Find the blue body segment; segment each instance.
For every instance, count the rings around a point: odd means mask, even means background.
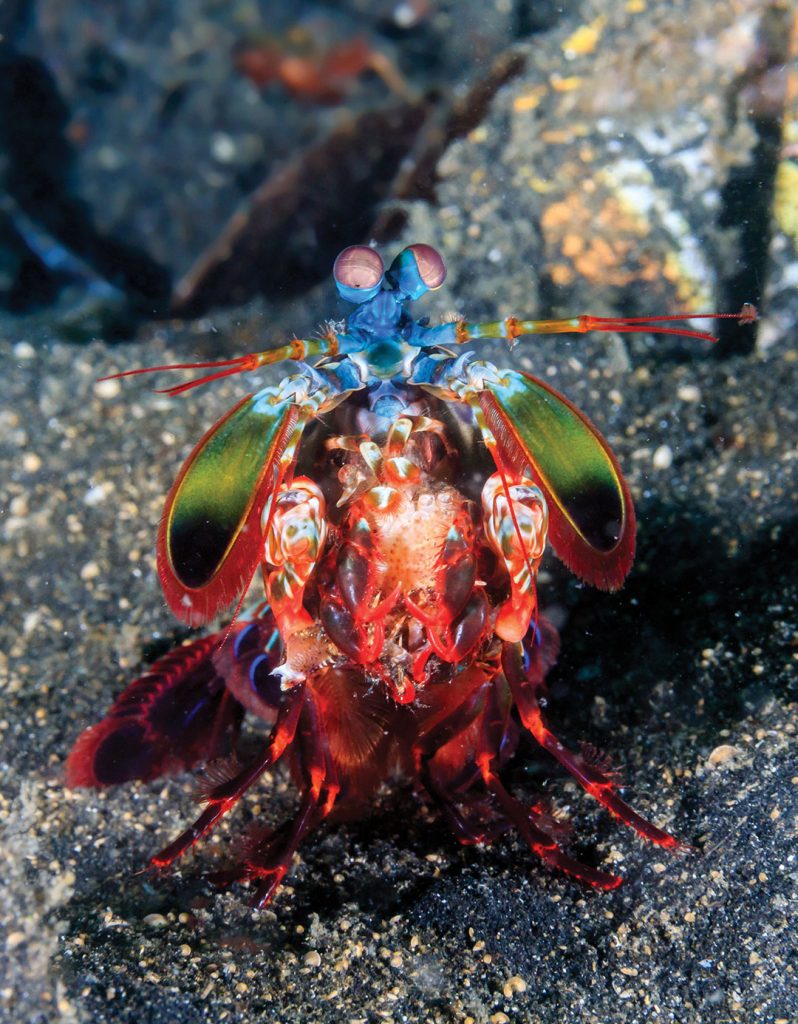
[[[422,350],[457,343],[456,323],[446,323],[430,327],[425,320],[415,320],[407,309],[407,303],[419,298],[430,289],[423,281],[413,252],[407,248],[395,259],[379,285],[365,294],[362,290],[348,288],[338,283],[338,291],[343,298],[356,303],[357,307],[347,318],[346,331],[337,335],[339,355],[362,356],[357,362],[366,373],[367,382],[400,377],[405,380],[412,374],[414,361]]]

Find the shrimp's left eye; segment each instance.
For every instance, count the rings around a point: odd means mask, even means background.
[[[409,251],[413,253],[421,280],[429,290],[435,290],[442,285],[446,277],[446,267],[443,259],[436,249],[427,244],[419,243],[408,247]]]
[[[445,280],[446,270],[442,257],[432,246],[422,243],[417,243],[403,249],[394,260],[388,272],[388,282],[407,298],[413,300],[420,298],[425,292],[439,288]]]

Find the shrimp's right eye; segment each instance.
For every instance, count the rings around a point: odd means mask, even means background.
[[[348,247],[339,254],[334,263],[333,276],[340,295],[346,300],[357,303],[361,303],[375,296],[381,288],[384,274],[383,261],[377,252],[367,246],[358,245]]]

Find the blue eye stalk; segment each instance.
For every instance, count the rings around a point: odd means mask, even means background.
[[[360,304],[374,298],[382,288],[384,277],[384,267],[382,259],[376,251],[366,246],[356,245],[345,248],[336,258],[333,269],[333,275],[339,293],[343,299],[356,304]]]
[[[429,290],[436,290],[444,283],[446,271],[443,259],[433,247],[425,244],[415,244],[406,248],[395,258],[386,275],[382,259],[376,251],[367,246],[358,245],[347,247],[337,257],[332,271],[340,297],[357,305],[376,297],[380,290],[392,290],[400,302],[417,300]]]
[[[393,261],[387,275],[389,280],[401,294],[410,300],[416,300],[429,290],[435,290],[443,284],[446,276],[445,264],[439,253],[431,246],[424,244],[415,244],[404,249]]]

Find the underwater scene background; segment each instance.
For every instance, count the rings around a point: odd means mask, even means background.
[[[249,0],[122,3],[5,0],[0,18],[0,595],[0,1021],[47,1021],[582,1022],[790,1022],[798,1019],[793,932],[798,812],[796,590],[798,227],[798,16],[780,0],[625,0],[283,3]],[[634,804],[694,848],[675,857],[622,830],[528,744],[507,770],[516,790],[542,794],[573,821],[573,854],[626,876],[619,890],[598,894],[542,867],[512,835],[486,848],[456,846],[442,821],[406,787],[385,791],[368,819],[323,830],[306,845],[273,906],[253,912],[241,890],[216,891],[192,861],[168,876],[136,873],[196,812],[191,775],[98,791],[65,789],[62,764],[76,737],[144,667],[189,634],[164,605],[155,569],[155,534],[165,495],[192,444],[249,387],[234,378],[183,398],[155,394],[149,377],[97,383],[97,378],[132,367],[223,358],[303,335],[346,314],[329,274],[342,247],[372,240],[388,255],[415,241],[436,246],[449,268],[445,286],[415,305],[416,316],[635,316],[759,307],[756,325],[719,322],[719,344],[643,335],[543,336],[479,352],[500,364],[533,371],[581,407],[610,441],[633,491],[638,520],[636,565],[622,590],[609,595],[579,584],[553,557],[542,565],[540,603],[561,632],[562,654],[550,678],[551,711],[568,740],[587,738],[618,761]],[[276,770],[241,812],[282,818],[296,803],[286,775]],[[196,858],[210,867],[237,833],[226,823]],[[263,369],[257,380],[274,384],[286,368]]]

